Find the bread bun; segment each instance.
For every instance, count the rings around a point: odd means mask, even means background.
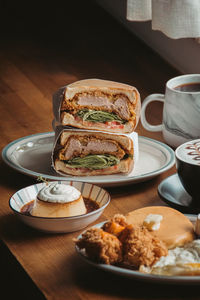
[[[89,170],[85,168],[71,168],[67,167],[65,163],[56,159],[55,164],[54,166],[57,172],[61,174],[62,175],[67,175],[65,174],[76,176],[91,176],[108,175],[120,173],[130,173],[130,172],[133,168],[134,163],[133,159],[127,158],[129,159],[123,160],[117,165],[105,169],[95,170]]]
[[[120,83],[112,81],[99,79],[86,79],[84,80],[80,80],[66,86],[65,93],[65,99],[71,99],[78,93],[82,93],[90,91],[94,91],[98,90],[103,92],[106,93],[118,94],[122,93],[127,96],[131,103],[134,104],[139,100],[139,93],[135,87],[122,83]]]

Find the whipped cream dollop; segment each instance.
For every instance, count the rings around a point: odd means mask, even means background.
[[[80,197],[81,193],[75,187],[68,185],[55,183],[51,183],[43,187],[39,192],[37,196],[39,200],[48,201],[46,202],[62,203],[66,203],[71,202],[76,200]]]

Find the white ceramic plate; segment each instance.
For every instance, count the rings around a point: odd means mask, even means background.
[[[97,184],[103,186],[116,186],[140,182],[148,180],[162,173],[172,167],[175,163],[174,152],[170,147],[158,141],[145,137],[139,136],[139,158],[132,172],[127,175],[120,174],[85,177],[61,176],[55,172],[51,165],[51,153],[54,141],[54,132],[50,132],[48,133],[43,133],[27,136],[14,141],[7,145],[2,152],[2,158],[9,166],[18,171],[33,177],[41,176],[51,180],[70,180],[83,181]]]
[[[128,277],[134,279],[146,281],[150,281],[163,283],[178,284],[199,284],[200,282],[200,276],[173,276],[155,275],[142,273],[138,271],[130,270],[132,269],[127,269],[120,267],[98,263],[96,263],[89,259],[88,258],[85,254],[84,250],[79,249],[79,247],[75,246],[76,250],[80,256],[85,261],[93,266],[103,270],[109,272],[119,275],[121,275],[124,277]],[[193,215],[185,215],[193,222],[195,222],[197,216]],[[99,228],[106,222],[102,222],[100,223],[93,226],[93,227],[97,227]],[[81,238],[81,233],[78,237],[78,239]]]

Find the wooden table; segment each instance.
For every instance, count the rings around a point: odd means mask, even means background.
[[[4,22],[9,15],[11,21],[3,32],[0,51],[0,92],[0,132],[1,136],[0,143],[1,149],[8,143],[18,138],[36,133],[51,131],[52,110],[51,101],[52,93],[59,87],[79,79],[95,77],[124,82],[134,85],[139,89],[142,99],[149,94],[155,92],[164,92],[165,81],[179,73],[168,65],[140,41],[129,33],[106,13],[92,2],[81,1],[76,12],[77,2],[57,11],[52,4],[46,12],[46,7],[41,5],[39,10],[32,4],[30,8],[33,13],[34,18],[27,14],[25,9],[14,4],[5,6],[2,15]],[[136,281],[100,271],[88,265],[82,261],[75,251],[72,239],[77,236],[79,232],[68,234],[44,234],[28,227],[21,223],[13,214],[9,208],[8,203],[9,197],[20,188],[35,183],[34,179],[16,172],[10,168],[1,161],[1,187],[0,191],[1,199],[0,213],[1,253],[1,277],[3,281],[2,289],[6,291],[6,299],[21,297],[21,299],[157,299],[169,298],[177,300],[183,298],[194,299],[196,287],[190,288],[179,286],[168,286]],[[125,214],[134,209],[149,205],[163,204],[157,193],[157,186],[166,177],[176,172],[174,167],[168,171],[152,180],[142,183],[122,187],[108,188],[112,198],[111,202],[97,223],[111,217],[116,213]],[[157,102],[150,115],[151,121],[155,124],[161,120],[162,108]],[[148,133],[139,124],[137,128],[139,135],[147,136],[162,141],[161,133]]]

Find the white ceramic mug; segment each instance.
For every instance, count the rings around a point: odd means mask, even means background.
[[[162,131],[164,139],[167,143],[173,147],[177,147],[181,144],[194,139],[200,138],[200,74],[189,74],[176,77],[169,80],[166,85],[165,95],[161,94],[152,94],[145,98],[142,104],[141,113],[141,122],[144,128],[149,131]],[[164,103],[163,112],[163,123],[159,125],[150,125],[146,119],[145,111],[148,104],[154,101],[160,101]],[[192,87],[197,87],[197,91],[193,91],[196,89]],[[182,91],[182,89],[186,88],[186,91]]]

